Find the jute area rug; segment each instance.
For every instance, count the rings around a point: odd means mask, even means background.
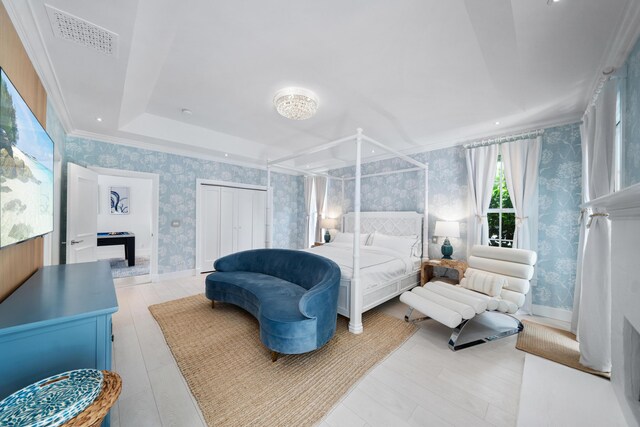
[[[582,371],[605,378],[610,379],[610,373],[598,371],[586,367],[579,363],[580,354],[579,349],[579,344],[576,340],[576,336],[570,332],[529,321],[523,319],[524,329],[518,336],[516,347],[521,350]]]
[[[210,301],[202,295],[189,297],[148,307],[162,329],[166,340],[209,426],[310,426],[319,421],[362,376],[412,335],[418,329],[413,325],[373,310],[363,314],[364,333],[355,335],[348,332],[348,320],[339,315],[336,334],[324,348],[302,355],[282,355],[275,363],[271,362],[270,353],[259,341],[258,321],[243,310],[230,304],[216,303],[216,308],[212,310]]]

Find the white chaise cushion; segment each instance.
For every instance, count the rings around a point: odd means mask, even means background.
[[[473,291],[468,290],[458,286],[453,286],[447,283],[436,281],[434,282],[430,282],[425,285],[426,288],[438,294],[469,306],[478,314],[487,310],[488,304],[490,297]]]
[[[495,259],[485,258],[473,255],[468,258],[468,266],[471,268],[488,272],[530,280],[532,278],[534,271],[534,267],[531,265]],[[493,248],[496,249],[504,249],[509,251],[514,249],[502,248]]]
[[[474,245],[471,251],[471,255],[479,257],[505,261],[529,265],[535,265],[537,258],[536,252],[522,249],[507,248],[503,248],[481,245]]]
[[[428,287],[416,287],[411,291],[441,306],[459,313],[463,319],[469,319],[475,316],[476,313],[472,307],[463,303],[441,295],[435,292]]]
[[[511,276],[503,275],[498,275],[505,278],[507,282],[503,287],[503,289],[506,289],[524,294],[528,293],[530,288],[530,284],[529,280]],[[473,268],[468,268],[465,272],[465,277],[469,277],[477,272],[482,272],[486,273],[486,271]],[[489,272],[492,274],[496,274],[497,273]]]
[[[422,297],[415,293],[407,291],[400,295],[400,300],[409,306],[421,312],[442,324],[450,328],[456,328],[462,321],[462,316],[457,312],[442,306],[426,298]]]
[[[502,290],[503,286],[505,286],[507,281],[503,276],[500,276],[489,273],[477,271],[473,274],[466,276],[461,280],[460,285],[464,288],[468,289],[494,297],[499,295]]]

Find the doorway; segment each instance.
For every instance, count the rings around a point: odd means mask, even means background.
[[[157,276],[158,238],[159,176],[156,174],[104,168],[90,167],[98,176],[98,213],[97,228],[98,238],[96,254],[97,259],[109,261],[114,279],[123,285],[149,282]]]

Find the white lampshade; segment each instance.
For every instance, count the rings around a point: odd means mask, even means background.
[[[459,223],[454,221],[436,221],[435,229],[434,232],[434,236],[446,237],[459,238],[460,236]]]
[[[320,222],[321,226],[321,228],[326,229],[337,229],[338,223],[337,219],[333,218],[322,218]]]

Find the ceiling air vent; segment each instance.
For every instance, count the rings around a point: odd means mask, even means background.
[[[49,5],[45,5],[52,26],[53,32],[56,37],[76,43],[93,49],[103,54],[111,56],[117,56],[117,47],[118,35],[92,23],[55,8]]]

